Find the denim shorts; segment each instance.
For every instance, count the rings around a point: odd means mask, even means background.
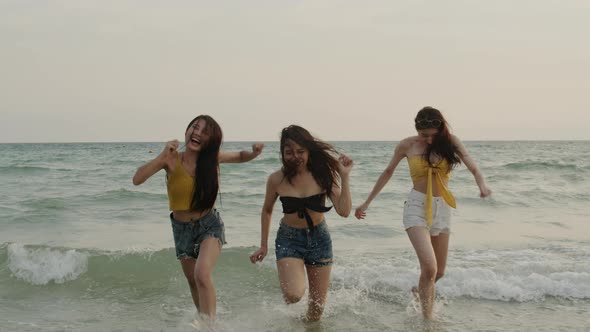
[[[412,227],[421,226],[427,228],[432,236],[436,236],[442,233],[450,234],[451,208],[442,197],[432,197],[432,223],[431,227],[428,227],[426,217],[425,207],[426,201],[426,194],[420,192],[412,189],[408,195],[407,199],[404,204],[403,215],[403,223],[406,230]]]
[[[327,266],[331,265],[333,261],[332,244],[331,237],[326,222],[322,221],[312,229],[306,228],[295,228],[285,224],[281,221],[280,227],[277,232],[275,243],[275,251],[277,261],[283,258],[296,258],[304,260],[304,264],[308,266],[319,267]]]
[[[221,246],[226,243],[225,238],[225,232],[224,225],[219,213],[216,209],[212,209],[208,214],[195,221],[185,222],[178,221],[174,219],[172,213],[170,214],[177,259],[188,257],[197,258],[199,253],[199,248],[202,241],[209,237],[217,238]]]

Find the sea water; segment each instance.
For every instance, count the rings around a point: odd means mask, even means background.
[[[401,162],[392,179],[368,209],[366,220],[339,217],[333,210],[326,214],[334,249],[332,281],[323,318],[318,324],[304,321],[307,298],[294,305],[283,304],[272,245],[265,261],[253,266],[247,258],[260,244],[260,214],[268,175],[280,168],[278,142],[267,142],[262,155],[249,163],[221,165],[221,192],[217,205],[225,224],[227,240],[213,274],[218,300],[216,331],[589,331],[590,323],[590,141],[528,141],[464,142],[483,172],[494,195],[482,200],[472,175],[463,165],[454,171],[449,185],[458,202],[453,214],[449,256],[445,276],[436,285],[435,320],[425,322],[409,290],[418,283],[419,264],[402,225],[403,202],[412,185],[406,161]],[[136,168],[160,153],[164,143],[73,143],[65,144],[0,144],[0,331],[195,331],[195,310],[186,281],[175,257],[163,170],[138,187],[130,183]],[[355,161],[350,181],[354,207],[362,203],[390,159],[397,142],[331,142]],[[273,213],[269,243],[273,244],[282,210],[277,202]],[[234,151],[250,148],[251,142],[226,142],[222,149]]]

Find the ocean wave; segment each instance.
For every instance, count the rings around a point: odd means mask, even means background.
[[[569,271],[544,275],[535,273],[525,276],[518,276],[499,273],[487,268],[449,268],[444,278],[437,283],[437,293],[447,298],[469,297],[476,299],[523,302],[540,301],[547,297],[556,297],[568,299],[590,299],[590,273]],[[334,268],[334,286],[358,289],[378,297],[390,298],[391,302],[403,302],[404,294],[409,294],[410,289],[417,284],[419,272],[415,270],[409,270],[380,266],[377,271],[375,267],[359,266],[353,269]]]
[[[590,200],[590,192],[584,192],[578,191],[574,188],[560,188],[559,190],[555,188],[543,188],[539,187],[531,189],[526,187],[522,188],[518,187],[514,187],[509,190],[499,187],[493,187],[494,193],[489,197],[483,199],[472,193],[466,194],[463,192],[456,192],[455,196],[458,208],[469,205],[474,206],[488,206],[501,208],[504,207],[561,207],[565,204],[570,204],[574,202],[584,203]]]
[[[62,167],[48,166],[39,166],[17,165],[13,165],[9,166],[4,166],[0,167],[0,171],[4,174],[13,174],[20,175],[24,174],[37,175],[44,173],[56,171],[59,172],[70,172],[76,169],[63,167],[63,165],[58,165]]]
[[[498,272],[488,268],[454,268],[449,271],[447,282],[440,282],[439,291],[442,296],[452,297],[467,296],[473,298],[491,300],[524,302],[541,300],[548,296],[570,299],[590,299],[590,273],[584,272],[574,272],[570,271],[541,274],[532,272],[525,275],[516,275]]]
[[[265,196],[264,192],[258,188],[241,188],[239,189],[235,189],[231,191],[221,191],[220,194],[221,198],[232,199],[238,201],[247,201],[254,200],[258,205],[262,202]]]
[[[13,277],[23,282],[34,285],[60,284],[77,280],[83,277],[88,281],[98,282],[112,285],[112,281],[122,281],[126,284],[132,284],[139,281],[146,281],[141,279],[154,279],[154,275],[160,274],[168,268],[176,268],[176,263],[174,259],[174,252],[172,248],[157,251],[149,250],[137,250],[131,249],[123,251],[111,252],[88,249],[76,249],[46,246],[32,246],[15,243],[10,243],[0,247],[0,258],[6,257],[6,266]]]
[[[575,171],[584,170],[581,168],[577,165],[573,164],[569,164],[555,161],[556,162],[550,161],[546,162],[536,161],[525,161],[521,162],[509,163],[499,166],[501,168],[505,168],[516,171],[521,170],[531,171],[532,170],[560,170]]]
[[[52,171],[52,168],[35,166],[18,166],[15,165],[11,166],[6,166],[0,167],[0,172],[4,175],[36,175]]]
[[[481,252],[469,251],[460,253],[455,257],[450,257],[449,261],[458,260],[463,266],[448,266],[444,277],[437,284],[437,294],[447,298],[467,297],[475,299],[522,302],[541,301],[548,297],[553,297],[571,300],[590,300],[590,269],[586,266],[580,266],[580,257],[585,257],[587,253],[575,249],[576,255],[569,252],[557,254],[553,251],[535,250],[508,250],[504,251],[485,251]],[[333,267],[333,286],[348,289],[356,289],[391,302],[403,303],[412,287],[416,286],[420,272],[414,257],[404,256],[395,259],[379,258],[347,259]]]
[[[581,256],[555,257],[555,252],[531,251],[523,250],[516,253],[507,250],[506,252],[462,252],[462,259],[466,266],[448,266],[445,277],[437,283],[437,294],[447,298],[465,297],[485,300],[523,302],[541,301],[550,296],[570,300],[590,300],[590,269],[586,266],[575,265]],[[84,290],[90,287],[94,289],[125,290],[141,285],[146,290],[166,289],[171,281],[182,276],[172,248],[157,250],[131,250],[113,252],[41,246],[28,246],[12,243],[0,247],[0,262],[5,261],[12,281],[41,286],[49,286],[53,284],[78,283],[78,288]],[[412,287],[416,285],[419,275],[419,270],[413,254],[405,252],[395,257],[336,257],[332,275],[332,292],[355,290],[383,302],[405,303]],[[276,282],[276,268],[271,252],[263,263],[254,269],[247,257],[255,248],[224,248],[215,272],[228,278],[239,278],[240,282],[253,285],[262,282],[272,284]],[[7,278],[1,275],[5,267],[0,267],[0,280]],[[118,291],[111,291],[115,296]]]
[[[121,188],[119,189],[111,190],[103,192],[93,195],[84,195],[80,197],[86,200],[91,200],[94,202],[107,202],[105,203],[133,200],[155,200],[159,201],[163,200],[167,200],[167,195],[164,193],[160,194],[129,190],[127,189]]]
[[[557,191],[557,190],[550,191],[539,188],[534,188],[536,189],[515,190],[511,192],[502,193],[501,198],[497,198],[501,203],[501,205],[520,207],[537,207],[541,206],[546,207],[552,206],[561,207],[565,204],[570,204],[574,202],[587,202],[590,198],[590,193],[578,192]]]
[[[45,285],[51,282],[58,283],[62,283],[76,279],[83,273],[87,271],[88,259],[88,254],[71,249],[65,250],[43,247],[26,247],[22,245],[13,243],[6,246],[7,266],[14,277],[25,282],[35,285]]]
[[[133,201],[138,201],[144,204],[156,201],[161,202],[165,202],[167,198],[166,194],[157,194],[137,191],[133,191],[125,189],[118,189],[98,193],[93,195],[79,195],[71,197],[52,197],[28,199],[22,202],[22,206],[33,211],[43,211],[47,210],[58,211],[63,211],[71,209],[76,206],[93,206],[97,204],[126,203]]]
[[[221,169],[226,171],[230,171],[234,169],[250,168],[253,170],[258,170],[261,168],[266,169],[270,168],[267,166],[276,166],[276,169],[279,169],[281,166],[281,162],[280,155],[277,150],[276,155],[263,155],[257,158],[251,162],[254,164],[245,164],[225,163],[220,165]]]
[[[22,201],[22,205],[27,208],[34,210],[49,210],[58,211],[66,209],[67,201],[65,198],[59,198],[47,197],[49,198],[30,199],[23,202]]]

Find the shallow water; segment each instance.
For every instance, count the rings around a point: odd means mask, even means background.
[[[217,204],[226,225],[227,246],[223,250],[214,273],[218,302],[217,331],[384,331],[584,331],[590,328],[590,215],[587,179],[590,172],[590,145],[586,142],[465,142],[472,156],[477,160],[495,194],[489,199],[481,200],[472,176],[463,166],[454,172],[450,186],[459,204],[453,214],[451,242],[446,276],[437,283],[436,319],[425,324],[409,291],[417,282],[419,272],[417,260],[401,224],[402,205],[411,184],[406,164],[402,161],[393,178],[372,205],[365,220],[339,218],[333,211],[326,214],[334,245],[335,261],[326,311],[322,321],[313,325],[302,320],[307,301],[289,306],[282,303],[272,251],[262,264],[252,266],[247,258],[259,242],[259,220],[267,175],[280,167],[277,142],[268,143],[262,156],[251,163],[222,165],[221,201]],[[162,143],[96,143],[88,144],[1,144],[0,152],[0,330],[35,331],[193,331],[194,309],[184,277],[174,254],[163,173],[155,176],[137,188],[130,183],[135,169],[161,149]],[[356,160],[351,179],[354,206],[361,203],[388,162],[396,142],[335,142],[336,146]],[[275,205],[270,243],[274,238],[280,216],[280,204]],[[225,150],[248,149],[249,143],[225,143]]]

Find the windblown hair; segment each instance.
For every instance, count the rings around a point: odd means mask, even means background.
[[[196,164],[196,169],[194,181],[194,190],[191,205],[191,210],[204,211],[213,208],[219,191],[219,162],[218,158],[223,136],[222,131],[218,123],[211,117],[207,115],[199,115],[191,121],[187,127],[186,131],[187,133],[195,122],[201,119],[206,122],[206,129],[209,134],[209,139],[205,144],[199,154]]]
[[[282,130],[280,142],[281,159],[283,164],[282,171],[286,179],[291,183],[296,174],[297,170],[295,166],[285,161],[284,154],[285,149],[289,144],[288,139],[309,150],[309,156],[306,167],[311,172],[313,177],[320,187],[325,191],[327,196],[331,196],[333,185],[340,186],[339,182],[340,178],[338,172],[339,162],[335,156],[339,154],[334,147],[327,143],[315,138],[305,129],[296,125],[290,125]]]
[[[433,139],[432,144],[429,144],[423,156],[423,158],[430,163],[430,158],[432,154],[446,160],[449,166],[449,172],[455,167],[461,163],[460,156],[457,146],[452,143],[449,125],[439,110],[430,106],[426,106],[419,111],[415,119],[415,124],[416,130],[433,128],[438,129],[438,132]],[[436,126],[432,124],[431,120],[440,120],[440,125]],[[431,125],[420,125],[420,123],[428,123]]]

